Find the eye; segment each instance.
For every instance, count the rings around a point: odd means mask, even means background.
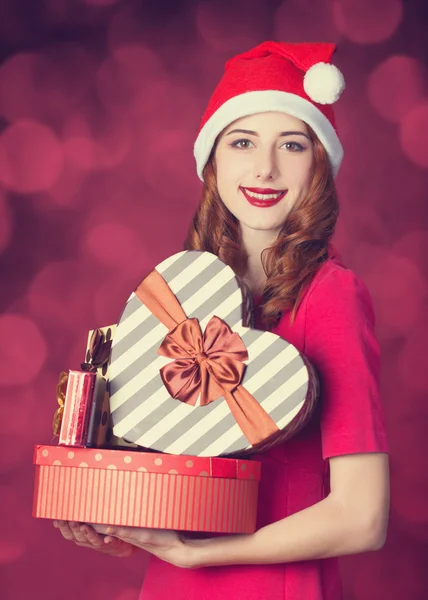
[[[292,152],[300,152],[306,149],[300,144],[300,143],[292,141],[293,142],[288,141],[281,146],[284,147],[288,150]]]
[[[243,149],[247,149],[254,145],[252,143],[250,140],[246,139],[238,139],[240,140],[235,140],[235,141],[231,143],[231,146],[236,148]]]

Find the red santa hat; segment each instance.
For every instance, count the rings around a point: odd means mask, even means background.
[[[302,120],[314,130],[328,154],[334,175],[338,172],[343,156],[343,149],[337,133],[332,106],[338,99],[345,87],[343,75],[330,61],[337,45],[328,43],[302,43],[296,44],[267,41],[244,53],[235,56],[226,63],[224,74],[212,96],[201,122],[200,129],[194,147],[198,175],[203,181],[203,170],[208,160],[216,139],[223,129],[239,118],[258,113],[272,111],[283,112]]]

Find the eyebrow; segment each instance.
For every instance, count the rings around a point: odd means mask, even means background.
[[[230,135],[234,133],[241,133],[254,136],[259,137],[259,134],[256,132],[251,130],[241,129],[234,129],[227,133],[226,136]],[[294,135],[301,135],[305,137],[309,140],[310,140],[309,136],[305,133],[301,131],[288,131],[284,132],[280,132],[279,137],[284,137]]]

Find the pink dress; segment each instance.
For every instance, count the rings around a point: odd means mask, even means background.
[[[259,495],[258,528],[286,517],[318,502],[328,494],[329,488],[328,458],[346,454],[388,451],[381,402],[379,396],[379,347],[374,331],[374,315],[370,295],[361,280],[331,253],[329,259],[323,264],[309,288],[298,310],[294,324],[290,325],[290,313],[284,313],[278,325],[273,331],[297,347],[315,366],[320,376],[322,390],[319,410],[306,428],[288,442],[255,457],[262,462],[262,476]],[[342,594],[337,559],[312,560],[286,564],[227,566],[192,569],[179,568],[153,557],[150,561],[139,600],[312,600],[342,600]]]

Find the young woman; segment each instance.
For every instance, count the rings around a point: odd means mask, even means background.
[[[187,539],[174,532],[56,522],[65,538],[119,556],[127,556],[140,547],[152,554],[141,596],[142,600],[162,600],[172,595],[175,600],[217,599],[254,600],[341,600],[341,590],[336,556],[380,549],[386,538],[389,504],[387,445],[378,390],[379,350],[374,331],[374,316],[370,296],[362,281],[341,263],[330,242],[339,215],[334,180],[342,158],[342,149],[335,127],[331,106],[344,87],[343,76],[330,62],[335,48],[329,44],[283,44],[267,42],[229,61],[225,73],[210,102],[194,149],[199,175],[205,183],[202,198],[189,232],[187,248],[212,251],[234,268],[252,290],[256,307],[257,327],[271,330],[295,345],[315,366],[322,382],[319,409],[307,426],[291,440],[255,456],[262,464],[257,532],[251,535],[217,536],[204,539]]]

